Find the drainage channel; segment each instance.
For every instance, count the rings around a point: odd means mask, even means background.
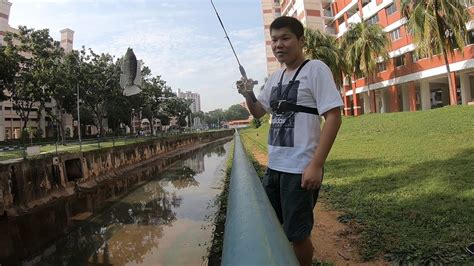
[[[213,221],[212,217],[218,208],[212,204],[221,191],[230,142],[222,144],[216,144],[193,153],[191,157],[174,163],[164,171],[126,194],[98,214],[85,213],[75,217],[81,223],[65,236],[43,250],[41,254],[22,262],[39,265],[82,265],[86,264],[131,265],[201,265],[206,263],[207,253],[212,240]]]

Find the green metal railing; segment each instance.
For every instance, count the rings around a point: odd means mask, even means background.
[[[266,195],[255,170],[249,160],[243,149],[239,134],[236,131],[235,138],[235,145],[231,176],[231,180],[228,199],[227,213],[224,236],[224,241],[222,261],[222,265],[299,265],[291,246]]]

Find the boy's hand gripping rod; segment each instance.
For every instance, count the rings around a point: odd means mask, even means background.
[[[253,102],[257,102],[257,100],[254,94],[252,89],[247,89],[248,80],[249,81],[251,81],[251,85],[259,84],[258,83],[258,81],[253,81],[248,79],[244,67],[241,65],[234,48],[227,33],[223,23],[214,4],[212,0],[210,0],[214,10],[221,25],[224,31],[225,35],[225,37],[228,41],[239,66],[239,70],[242,76],[243,81],[245,88],[245,92],[249,94]]]

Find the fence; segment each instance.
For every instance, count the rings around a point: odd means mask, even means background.
[[[6,161],[4,160],[26,158],[44,155],[44,154],[87,151],[96,149],[126,145],[148,141],[167,137],[197,133],[197,131],[189,131],[181,132],[175,131],[177,132],[160,132],[154,135],[142,136],[137,135],[115,136],[111,136],[91,138],[86,138],[81,141],[81,143],[76,139],[67,139],[64,143],[57,141],[41,142],[15,143],[0,145],[0,161]]]

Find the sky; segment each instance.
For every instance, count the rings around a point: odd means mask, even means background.
[[[52,37],[60,41],[60,29],[69,28],[74,31],[74,49],[90,48],[97,53],[110,53],[118,58],[124,55],[128,47],[132,47],[137,58],[143,60],[145,65],[151,68],[153,75],[160,75],[176,93],[178,89],[199,93],[201,98],[201,109],[206,112],[219,108],[226,109],[230,106],[242,102],[244,98],[235,91],[235,81],[241,78],[237,63],[209,0],[9,0],[12,4],[9,22],[10,26],[16,28],[21,25],[38,30],[48,28]],[[257,0],[213,0],[241,63],[244,67],[248,77],[258,81],[261,86],[266,76],[265,48],[261,2]]]

